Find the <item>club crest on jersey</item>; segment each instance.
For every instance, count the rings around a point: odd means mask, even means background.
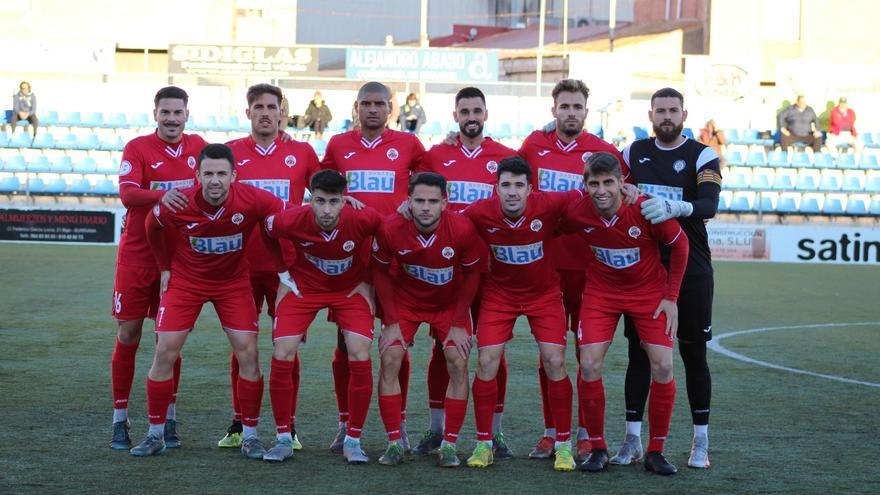
[[[430,268],[418,265],[403,264],[402,266],[407,274],[416,279],[437,286],[445,285],[453,280],[453,267],[434,268]]]
[[[588,159],[593,153],[588,151],[589,152],[584,152],[582,155],[582,159],[585,164]]]
[[[343,250],[347,252],[351,252],[355,247],[355,243],[353,241],[349,240],[343,244]]]
[[[284,160],[284,162],[286,166],[291,167],[295,166],[297,162],[296,158],[292,155],[287,155]]]
[[[120,165],[119,170],[119,175],[122,176],[127,175],[132,171],[132,167],[131,163],[127,160],[123,160]]]
[[[191,169],[195,169],[196,165],[196,160],[194,156],[189,156],[187,159],[187,164]]]
[[[632,238],[637,239],[641,234],[641,230],[636,226],[632,226],[628,229],[628,233]]]
[[[237,213],[232,216],[231,221],[233,224],[238,225],[242,223],[244,219],[244,215],[240,213]]]
[[[680,173],[685,167],[685,161],[683,160],[676,160],[673,164],[673,169],[678,173]]]
[[[454,249],[448,246],[443,248],[441,253],[444,258],[449,259],[454,258],[452,257],[456,254],[455,253]]]
[[[275,215],[270,215],[266,220],[266,227],[268,231],[272,231],[274,222]]]
[[[502,263],[514,265],[526,265],[543,259],[543,244],[540,240],[539,242],[527,245],[504,246],[496,245],[489,245],[495,259]]]
[[[373,252],[378,252],[379,248],[378,242],[377,242],[375,238],[374,238],[372,242],[372,248]]]
[[[533,220],[530,224],[530,229],[535,232],[539,232],[544,224],[539,220],[537,219]]]
[[[486,163],[486,168],[488,172],[492,173],[496,173],[498,169],[498,165],[496,161],[493,160]]]
[[[158,217],[160,214],[161,209],[160,208],[160,204],[157,203],[153,208],[153,214]]]
[[[640,260],[640,248],[612,249],[594,246],[590,246],[598,262],[615,269],[624,269],[636,265]]]
[[[397,148],[391,148],[387,150],[386,155],[387,158],[393,161],[399,158],[399,152],[395,149]]]

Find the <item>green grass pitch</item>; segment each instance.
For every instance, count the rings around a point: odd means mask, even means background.
[[[880,493],[878,432],[880,428],[880,388],[796,374],[739,361],[710,351],[714,390],[710,433],[712,470],[698,471],[685,468],[691,435],[683,369],[677,357],[678,396],[666,454],[681,470],[671,479],[649,475],[639,466],[615,468],[598,475],[553,472],[552,463],[525,459],[542,427],[536,376],[537,350],[522,320],[508,350],[511,369],[504,429],[517,457],[485,469],[440,470],[431,458],[412,459],[392,469],[375,463],[384,446],[384,434],[374,399],[365,431],[364,447],[374,462],[366,466],[349,466],[326,450],[337,426],[329,363],[336,335],[320,316],[302,353],[303,371],[297,426],[306,449],[291,462],[275,465],[246,460],[235,451],[222,451],[215,446],[229,422],[228,347],[211,308],[206,308],[185,348],[178,411],[183,447],[154,458],[139,459],[108,448],[111,418],[109,363],[115,328],[110,311],[115,249],[108,247],[7,245],[0,245],[0,400],[3,422],[0,446],[0,493],[606,493]],[[875,267],[740,263],[716,263],[715,334],[753,328],[833,323],[880,322],[880,269]],[[722,345],[732,351],[773,364],[875,383],[880,382],[880,323],[870,325],[774,330],[724,339]],[[607,436],[615,449],[623,434],[624,340],[619,332],[606,364]],[[422,333],[414,350],[408,429],[414,441],[427,424],[424,372],[430,341]],[[139,441],[146,430],[145,377],[153,351],[152,326],[149,322],[140,349],[131,406],[133,440]],[[463,460],[473,447],[473,420],[470,408],[459,449]],[[267,389],[260,428],[263,439],[270,444],[273,428]],[[271,345],[264,316],[260,340],[262,368],[267,373]],[[575,366],[570,348],[569,371],[574,376]]]

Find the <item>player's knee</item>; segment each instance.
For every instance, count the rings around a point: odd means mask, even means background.
[[[651,363],[652,380],[662,383],[668,383],[673,377],[673,366],[671,357],[668,359],[661,359]]]
[[[555,375],[564,370],[564,352],[548,352],[541,355],[542,362],[548,375]]]
[[[497,372],[500,360],[498,357],[488,353],[481,353],[478,359],[478,374],[483,378],[493,378]]]
[[[297,351],[296,346],[287,344],[279,344],[277,341],[273,350],[273,358],[280,361],[294,361],[296,357]]]
[[[447,366],[447,369],[450,379],[467,380],[468,370],[467,361],[460,356],[456,355],[452,357],[447,356],[446,362]]]
[[[122,321],[118,322],[118,326],[117,337],[120,342],[126,345],[131,345],[139,342],[142,334],[143,320],[132,320],[130,321]]]
[[[580,364],[582,379],[586,381],[594,381],[600,379],[602,376],[603,363],[598,360],[591,360],[585,356],[588,353],[582,352],[582,358]]]

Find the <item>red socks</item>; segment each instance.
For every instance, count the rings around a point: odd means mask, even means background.
[[[349,403],[348,399],[349,389],[349,377],[350,373],[348,356],[346,352],[341,352],[337,346],[334,352],[332,364],[332,370],[335,392],[339,414],[339,422],[345,422],[349,421]]]
[[[662,452],[669,429],[674,403],[676,388],[674,379],[669,382],[664,384],[652,380],[650,387],[650,393],[648,403],[649,428],[650,438],[647,450],[649,452]]]
[[[296,399],[291,400],[291,397],[294,393],[294,387],[292,377],[292,372],[295,366],[293,361],[284,361],[273,358],[271,362],[271,368],[269,389],[272,408],[276,426],[278,433],[291,433],[291,418],[294,414],[291,408]]]
[[[373,386],[373,379],[371,362],[369,359],[364,361],[348,361],[348,367],[350,371],[350,376],[348,390],[349,420],[347,434],[353,438],[360,438],[362,429],[367,415],[372,394]]]
[[[556,431],[556,436],[555,440],[561,442],[566,442],[570,440],[573,389],[568,376],[558,381],[548,380],[547,384],[550,407],[553,413],[553,417]]]
[[[401,417],[404,421],[406,418],[406,411],[408,392],[408,388],[410,377],[410,362],[409,353],[405,351],[399,370],[398,378],[401,396]]]
[[[444,440],[450,443],[456,443],[461,429],[464,422],[467,410],[467,399],[461,399],[445,398],[445,423]]]
[[[388,436],[389,441],[395,441],[401,439],[400,425],[401,427],[401,417],[402,397],[400,393],[392,395],[379,395],[379,409],[381,418]]]
[[[428,399],[429,408],[434,409],[443,409],[445,397],[448,388],[449,378],[444,351],[442,346],[435,343],[427,368],[427,379]]]
[[[497,403],[497,386],[496,379],[485,381],[475,376],[472,388],[474,406],[477,441],[492,441],[492,428],[494,411]]]
[[[237,421],[241,421],[241,407],[239,402],[238,391],[239,365],[234,353],[231,353],[230,362],[230,380],[232,395],[232,401],[234,420]]]
[[[241,409],[241,419],[243,426],[252,427],[257,427],[258,424],[264,388],[264,381],[262,376],[256,381],[250,381],[239,376],[238,383],[238,396]]]
[[[607,450],[607,444],[604,437],[605,415],[605,396],[604,385],[601,377],[599,380],[591,381],[581,381],[579,385],[579,400],[580,406],[584,413],[585,424],[588,434],[588,438],[591,442],[594,449],[602,449]]]
[[[127,409],[135,371],[135,359],[139,343],[130,344],[124,344],[117,339],[111,359],[111,373],[113,405],[114,409]]]
[[[498,370],[496,374],[497,391],[497,401],[494,413],[504,413],[504,405],[506,397],[507,381],[508,372],[505,354],[502,354]]]
[[[147,395],[148,417],[149,424],[154,425],[164,424],[166,420],[167,409],[172,397],[174,388],[173,379],[162,381],[154,381],[147,377]]]

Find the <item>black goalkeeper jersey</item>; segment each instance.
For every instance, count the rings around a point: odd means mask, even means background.
[[[630,171],[631,177],[642,191],[650,195],[678,201],[685,201],[693,204],[693,213],[688,217],[677,218],[690,242],[689,258],[685,277],[712,273],[711,256],[704,219],[712,218],[716,214],[721,186],[721,175],[719,159],[714,149],[688,138],[675,148],[666,148],[658,146],[654,138],[636,140],[622,152]],[[661,245],[661,253],[664,264],[668,264],[669,251]]]

